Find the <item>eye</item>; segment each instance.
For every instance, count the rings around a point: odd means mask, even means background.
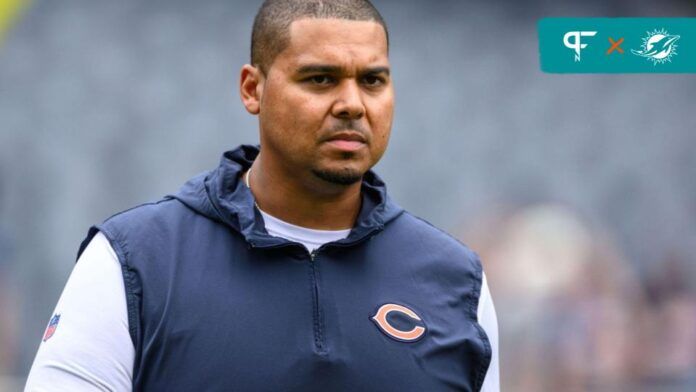
[[[376,87],[381,85],[385,83],[385,81],[382,77],[374,75],[368,75],[363,78],[363,83],[371,87]]]
[[[326,86],[334,82],[333,78],[327,75],[316,75],[306,79],[309,81],[313,84],[321,86]]]

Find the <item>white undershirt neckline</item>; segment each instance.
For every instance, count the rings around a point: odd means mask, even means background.
[[[324,230],[312,229],[292,224],[279,219],[263,211],[257,206],[264,220],[266,231],[272,236],[284,238],[288,240],[301,243],[307,248],[310,253],[325,243],[336,241],[347,237],[352,229],[334,230]]]

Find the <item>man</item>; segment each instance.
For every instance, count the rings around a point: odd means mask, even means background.
[[[392,390],[397,391],[498,390],[496,321],[494,311],[478,257],[451,237],[405,211],[390,199],[383,182],[370,170],[385,152],[392,124],[393,92],[390,76],[387,29],[379,13],[365,0],[266,1],[258,12],[252,34],[252,62],[241,69],[240,94],[246,110],[259,117],[260,148],[246,145],[225,153],[218,168],[193,178],[177,193],[113,216],[90,231],[80,250],[79,259],[51,319],[28,380],[27,390],[45,390],[346,391]]]

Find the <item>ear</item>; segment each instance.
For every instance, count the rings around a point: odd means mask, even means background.
[[[263,83],[265,82],[265,78],[260,69],[249,64],[245,64],[241,69],[240,80],[240,97],[247,111],[256,116],[260,111],[261,96],[263,91]]]

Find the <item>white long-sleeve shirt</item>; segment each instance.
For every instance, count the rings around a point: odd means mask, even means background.
[[[55,309],[54,315],[61,315],[53,336],[41,343],[26,384],[25,391],[131,391],[135,350],[129,334],[129,329],[125,290],[119,261],[111,245],[103,234],[97,233],[81,255],[71,274]],[[486,278],[484,274],[477,315],[480,324],[488,336],[492,349],[492,359],[481,392],[499,392],[498,347],[498,329],[496,315]],[[333,231],[317,230],[296,226],[278,219],[262,211],[266,229],[271,235],[302,243],[311,251],[325,243],[344,238],[349,234],[350,229]]]

